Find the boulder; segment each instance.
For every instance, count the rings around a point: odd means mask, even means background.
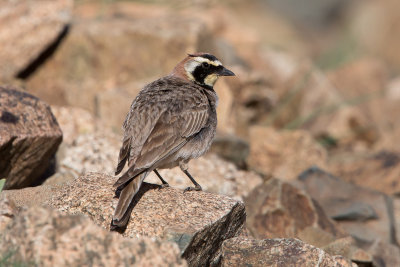
[[[372,152],[357,156],[349,157],[344,157],[339,161],[332,161],[329,165],[331,172],[340,177],[347,182],[382,192],[386,194],[391,195],[400,193],[400,183],[399,179],[400,167],[400,151],[384,150],[379,150],[375,152]],[[392,144],[397,139],[393,139],[390,144]]]
[[[176,242],[179,247],[183,257],[187,260],[190,266],[206,266],[218,261],[222,242],[240,233],[245,221],[245,211],[243,203],[228,197],[202,192],[185,192],[171,188],[160,189],[157,185],[144,183],[136,197],[129,224],[122,236],[131,238],[144,237],[155,237]],[[9,197],[19,206],[46,205],[69,214],[84,214],[88,216],[97,224],[108,230],[114,209],[117,203],[117,199],[113,198],[114,194],[113,184],[116,180],[113,176],[97,173],[89,173],[63,185],[55,186],[43,186],[18,190],[12,190],[2,193],[3,197]]]
[[[390,243],[397,244],[396,231],[396,227],[394,219],[393,200],[388,196],[379,192],[348,183],[332,175],[317,168],[313,168],[306,171],[299,176],[299,180],[303,185],[306,192],[320,204],[328,216],[336,220],[346,231],[357,239],[369,243],[379,240]]]
[[[71,15],[73,0],[50,0],[40,1],[34,4],[26,1],[18,0],[6,0],[0,2],[0,10],[2,10],[0,17],[0,25],[2,25],[0,32],[0,43],[2,44],[0,52],[0,62],[3,62],[0,67],[0,80],[4,82],[18,75],[23,76],[29,72],[28,66],[37,64],[47,56],[54,48],[55,44],[67,33],[67,26],[71,20]],[[43,84],[39,87],[43,87]]]
[[[23,91],[14,88],[0,87],[0,178],[7,178],[3,189],[20,188],[32,185],[39,182],[39,180],[48,167],[58,147],[62,140],[62,133],[55,118],[52,113],[50,107],[45,103],[39,99]]]
[[[329,234],[335,238],[328,236],[325,242],[318,245],[323,245],[332,241],[332,239],[347,236],[347,235],[335,222],[328,217],[318,203],[311,198],[308,194],[288,183],[273,178],[254,188],[245,199],[246,211],[248,215],[246,223],[247,227],[254,237],[260,239],[266,238],[289,237],[300,237],[306,239],[310,239],[309,235],[306,231],[310,228],[315,228],[320,230],[320,232]],[[318,239],[324,239],[324,234],[320,234]],[[315,230],[309,233],[314,234]]]
[[[255,126],[250,129],[250,149],[249,164],[252,168],[271,176],[286,180],[294,180],[303,170],[315,165],[322,167],[326,166],[327,154],[324,148],[315,141],[310,134],[305,131],[300,130],[292,131],[278,131],[271,128]]]
[[[336,266],[339,267],[355,267],[356,265],[341,257],[334,257],[328,254],[321,249],[315,247],[305,243],[297,239],[288,238],[256,240],[254,239],[248,239],[240,237],[236,237],[225,241],[222,247],[221,266],[255,266],[275,267],[286,266],[300,266],[309,267],[313,266],[328,267]]]
[[[2,264],[13,266],[17,265],[58,266],[119,266],[126,265],[149,266],[187,266],[186,261],[181,259],[178,247],[175,243],[144,238],[127,239],[103,229],[95,224],[85,216],[66,214],[47,208],[35,206],[22,211],[14,217],[1,234],[0,243],[0,253],[7,256],[2,260]]]
[[[129,10],[138,9],[134,13],[124,12],[123,8],[114,14],[105,14],[104,19],[77,17],[67,39],[62,44],[51,59],[26,82],[30,91],[43,98],[51,104],[70,105],[87,109],[94,115],[103,115],[102,120],[119,130],[132,101],[143,85],[159,77],[169,74],[177,63],[188,53],[205,49],[201,46],[202,40],[213,40],[205,24],[192,16],[177,16],[168,12],[161,12],[155,17],[153,9],[142,9],[129,2]],[[98,5],[98,12],[104,12],[104,5]],[[46,82],[46,89],[42,86]],[[106,99],[111,96],[110,102]]]

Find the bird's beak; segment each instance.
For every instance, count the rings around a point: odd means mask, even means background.
[[[235,76],[235,75],[231,70],[227,69],[224,67],[223,68],[220,72],[219,70],[218,75],[221,76]]]

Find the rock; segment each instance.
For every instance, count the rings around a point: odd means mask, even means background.
[[[37,98],[25,92],[18,89],[0,87],[0,178],[7,178],[3,189],[20,188],[32,185],[39,182],[38,181],[49,166],[50,162],[62,140],[62,133],[55,118],[54,117],[49,106],[45,103]]]
[[[250,150],[248,142],[240,138],[233,135],[218,135],[218,133],[216,137],[213,141],[210,151],[211,153],[215,153],[224,159],[233,163],[240,168],[245,168],[247,165],[247,158],[249,154],[249,150]]]
[[[49,54],[56,41],[66,33],[66,26],[70,23],[73,0],[59,0],[55,1],[49,0],[41,1],[33,5],[29,2],[17,0],[18,1],[7,0],[0,3],[0,8],[2,11],[0,15],[0,23],[2,26],[0,33],[0,42],[2,46],[0,53],[0,61],[7,64],[1,64],[0,69],[0,80],[4,82],[24,71],[26,71],[28,66],[39,60],[40,57],[44,57],[47,50]],[[43,87],[43,83],[40,87]]]
[[[184,193],[180,190],[169,188],[161,189],[155,185],[145,183],[141,188],[132,211],[132,216],[126,230],[123,235],[132,238],[143,236],[150,237],[156,237],[177,242],[183,256],[188,262],[190,266],[207,266],[218,260],[221,245],[223,241],[232,237],[239,233],[245,221],[245,210],[242,202],[223,196],[202,192],[188,192]],[[4,195],[10,197],[18,206],[46,205],[69,214],[85,214],[102,227],[108,229],[114,209],[117,203],[117,199],[113,199],[114,193],[112,185],[115,181],[114,177],[105,174],[91,173],[80,177],[69,183],[57,186],[42,186],[28,189],[7,191]]]
[[[81,108],[66,106],[51,106],[54,115],[58,122],[63,133],[63,145],[71,145],[74,141],[79,135],[84,134],[93,133],[96,129],[97,124],[92,114],[86,110]]]
[[[335,222],[328,217],[318,203],[313,200],[306,193],[287,183],[277,179],[270,179],[254,189],[245,199],[246,211],[248,216],[246,224],[252,235],[256,238],[297,237],[305,230],[310,227],[317,228],[337,238],[342,237],[347,235]],[[333,241],[328,236],[327,243]],[[308,238],[303,233],[304,238]]]
[[[393,266],[400,266],[400,249],[398,246],[391,244],[378,240],[374,242],[374,243],[368,250],[370,251],[374,258],[374,266],[380,267]]]
[[[287,180],[292,180],[296,178],[298,174],[305,169],[315,165],[322,167],[326,166],[327,154],[323,147],[318,144],[307,132],[299,130],[295,131],[278,131],[271,128],[261,127],[252,127],[250,131],[250,147],[249,166],[271,176]]]
[[[27,83],[28,88],[37,95],[42,97],[51,104],[68,105],[84,108],[96,115],[105,115],[101,119],[119,129],[134,97],[141,88],[138,84],[145,84],[155,79],[171,72],[174,67],[187,53],[195,51],[202,51],[201,40],[213,40],[204,22],[189,16],[179,16],[162,11],[155,17],[152,9],[143,9],[139,8],[134,13],[124,12],[123,8],[114,14],[106,15],[103,19],[91,18],[77,18],[69,35],[54,55]],[[115,113],[123,112],[122,116],[117,116],[111,108],[116,104],[108,106],[107,98],[110,94],[114,100],[123,100]],[[138,6],[130,2],[128,10],[134,10]],[[99,11],[104,10],[104,5],[98,5]],[[46,89],[41,85],[47,83]],[[116,116],[118,121],[112,121]],[[116,92],[120,95],[112,96]]]
[[[199,158],[191,160],[189,163],[189,171],[200,185],[201,185],[204,191],[226,195],[241,200],[251,192],[256,187],[262,183],[262,178],[254,172],[238,170],[235,165],[222,159],[214,154],[211,153]],[[162,176],[169,182],[171,186],[183,189],[189,186],[193,186],[191,182],[183,172],[182,172],[179,167],[171,169],[159,171]],[[159,180],[153,172],[147,180],[153,183],[159,183]]]
[[[366,242],[374,242],[374,240],[381,240],[391,243],[397,243],[395,234],[396,228],[393,216],[393,206],[392,199],[388,196],[379,192],[348,183],[332,175],[317,168],[313,168],[306,171],[299,176],[299,180],[303,185],[308,194],[321,204],[327,215],[337,219],[337,221],[346,231],[357,239]]]
[[[321,249],[314,247],[299,240],[290,238],[286,239],[282,238],[278,239],[269,239],[259,240],[237,237],[224,241],[222,248],[222,259],[221,266],[272,266],[276,267],[283,266],[302,266],[306,267],[317,266],[323,267],[342,266],[350,267],[354,266],[347,260],[340,259],[341,263]]]
[[[117,162],[121,141],[117,135],[107,131],[89,133],[78,135],[71,144],[63,144],[60,148],[60,150],[57,155],[58,167],[58,171],[63,173],[70,172],[76,177],[87,172],[104,172],[110,174],[114,173]]]
[[[0,201],[0,233],[2,233],[6,227],[9,222],[12,221],[12,220],[17,213],[17,209],[15,204],[14,203],[14,202],[7,198],[1,198]]]
[[[330,163],[330,170],[345,181],[375,190],[377,190],[390,195],[400,193],[400,183],[398,179],[400,170],[400,151],[381,150],[379,151],[365,154],[360,156],[352,157],[343,157],[342,160]]]
[[[1,234],[0,245],[1,256],[10,253],[10,258],[6,259],[8,264],[15,262],[44,266],[119,266],[126,265],[149,266],[163,266],[167,265],[180,266],[187,266],[185,260],[181,259],[177,245],[171,242],[162,242],[148,238],[127,239],[99,227],[85,216],[65,214],[44,207],[32,207],[19,213]]]

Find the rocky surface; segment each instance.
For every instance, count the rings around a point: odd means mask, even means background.
[[[329,216],[334,219],[349,233],[359,240],[370,243],[376,240],[381,240],[390,243],[397,244],[396,229],[393,213],[393,200],[388,196],[379,192],[350,184],[319,169],[314,168],[306,171],[299,176],[299,180],[303,183],[305,189],[309,195],[318,201]]]
[[[71,16],[73,0],[56,0],[58,1],[46,0],[33,4],[26,1],[19,1],[7,0],[0,3],[0,23],[3,27],[0,31],[0,42],[2,46],[0,53],[0,61],[8,64],[1,64],[0,69],[0,80],[4,82],[16,76],[21,72],[27,69],[28,65],[33,64],[34,61],[38,61],[40,56],[44,58],[44,53],[51,53],[51,46],[63,35],[66,30],[67,25],[71,22]]]
[[[223,243],[222,250],[222,257],[221,266],[243,266],[247,265],[256,266],[269,266],[273,267],[294,266],[300,266],[309,267],[313,266],[328,267],[336,266],[339,267],[356,267],[356,265],[340,257],[337,258],[329,255],[321,249],[309,245],[297,239],[286,239],[282,238],[278,239],[266,239],[262,240],[248,239],[238,237],[227,240]]]
[[[322,168],[326,165],[327,155],[325,149],[316,142],[309,133],[302,131],[278,131],[271,128],[263,127],[255,127],[250,130],[250,148],[249,165],[253,168],[271,176],[286,180],[292,180],[296,178],[298,174],[305,169],[315,165]]]
[[[118,266],[127,265],[150,266],[187,266],[186,261],[180,257],[180,253],[177,245],[171,242],[161,241],[149,238],[127,239],[99,227],[85,216],[64,214],[51,209],[36,206],[28,209],[24,209],[13,218],[1,234],[0,243],[0,255],[8,255],[8,259],[2,259],[2,263],[12,265],[20,264],[44,266]]]
[[[3,189],[20,188],[36,184],[48,167],[58,147],[62,140],[62,133],[59,126],[48,105],[39,99],[19,89],[8,87],[0,87],[0,178],[7,178]]]
[[[311,228],[316,228],[333,236],[338,237],[342,237],[347,234],[332,220],[328,217],[318,203],[313,200],[309,195],[286,182],[276,179],[270,179],[261,185],[256,187],[248,196],[245,200],[247,215],[247,227],[253,236],[260,239],[266,238],[289,237],[298,237],[306,232]],[[316,232],[311,230],[308,235],[303,236],[303,239],[308,238],[310,234],[314,234]],[[318,238],[321,239],[321,234]]]
[[[201,192],[185,192],[171,188],[160,189],[157,185],[144,184],[139,192],[134,205],[130,221],[123,236],[133,238],[142,236],[151,237],[158,237],[166,240],[175,241],[178,245],[183,256],[191,266],[205,266],[218,261],[221,245],[223,241],[232,237],[239,233],[245,222],[245,211],[243,203],[225,196]],[[106,174],[90,173],[71,182],[58,186],[44,186],[19,190],[13,190],[2,193],[3,197],[10,197],[19,206],[46,205],[69,214],[85,214],[102,227],[108,229],[110,224],[113,211],[117,203],[117,199],[113,198],[114,192],[112,188],[115,178]]]

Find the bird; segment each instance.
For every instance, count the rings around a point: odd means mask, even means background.
[[[218,101],[218,97],[214,89],[214,85],[220,76],[236,76],[232,71],[224,67],[220,61],[213,55],[209,53],[196,53],[190,54],[177,64],[171,73],[144,86],[133,101],[123,124],[124,135],[118,159],[115,175],[119,175],[128,161],[128,168],[114,184],[116,195],[119,199],[112,218],[110,229],[114,230],[126,227],[131,214],[129,207],[144,180],[148,174],[154,171],[162,183],[161,188],[170,186],[159,173],[157,169],[167,169],[179,166],[195,186],[184,189],[186,191],[201,191],[202,188],[188,171],[188,163],[191,159],[200,157],[209,149],[216,133],[217,119],[216,108]]]

